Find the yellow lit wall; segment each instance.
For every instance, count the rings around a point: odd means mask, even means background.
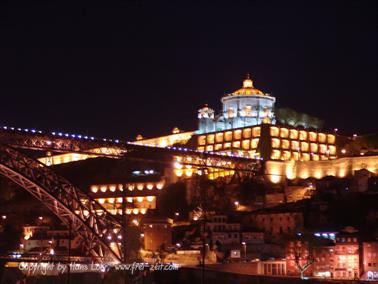
[[[116,156],[121,154],[121,150],[116,148],[106,147],[99,147],[101,148],[96,148],[87,150],[88,153],[67,153],[48,156],[42,157],[38,159],[40,162],[48,166],[56,165],[73,162],[84,160],[91,158],[95,158],[101,155],[103,155]]]
[[[191,138],[194,133],[194,131],[191,131],[187,132],[177,133],[173,134],[159,137],[134,141],[135,144],[140,145],[150,145],[162,147],[172,146],[172,145],[180,143],[181,144],[186,144],[190,138]]]
[[[286,161],[291,159],[300,161],[319,160],[324,160],[335,159],[337,150],[335,144],[335,135],[331,134],[319,133],[313,131],[290,129],[286,127],[274,126],[270,126],[271,145],[273,149],[271,154],[270,159],[275,160],[282,160]]]
[[[217,166],[223,167],[225,168],[217,168],[211,167],[211,164],[207,164],[207,172],[205,173],[198,169],[198,167],[203,167],[203,160],[195,160],[191,157],[174,156],[174,161],[173,165],[174,169],[173,171],[176,177],[183,178],[190,178],[194,174],[202,175],[203,174],[207,174],[208,178],[212,180],[218,178],[233,175],[235,171],[233,169],[234,165],[229,162],[223,161]]]
[[[223,152],[227,154],[235,153],[241,156],[245,156],[253,158],[256,154],[256,150],[258,146],[259,138],[261,134],[261,129],[258,125],[258,127],[248,127],[241,129],[230,130],[214,133],[204,134],[197,136],[197,150],[202,151],[206,151]],[[277,139],[278,144],[280,139]]]
[[[269,180],[275,183],[283,181],[285,178],[289,179],[293,179],[297,178],[304,179],[311,177],[319,179],[328,176],[333,176],[341,178],[345,177],[348,175],[353,175],[355,171],[365,169],[373,173],[378,174],[378,156],[363,156],[359,157],[348,157],[330,160],[316,161],[296,161],[292,160],[283,162],[279,161],[266,161],[265,173]]]
[[[133,192],[132,196],[127,193],[125,198],[126,206],[126,214],[131,214],[135,215],[142,214],[146,214],[149,209],[156,209],[156,204],[157,194],[152,190],[162,190],[165,184],[164,180],[156,182],[141,182],[137,183],[115,184],[101,184],[91,185],[90,188],[91,195],[109,212],[114,215],[118,214],[122,216],[122,205],[123,199],[120,193],[124,191]]]

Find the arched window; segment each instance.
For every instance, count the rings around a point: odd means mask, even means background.
[[[248,117],[252,116],[252,106],[250,105],[246,105],[244,108],[244,116],[247,116]]]
[[[233,118],[235,113],[234,114],[234,109],[231,107],[230,106],[227,110],[227,117],[229,118]]]

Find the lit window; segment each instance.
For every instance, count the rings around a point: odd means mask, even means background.
[[[302,156],[302,160],[305,161],[309,161],[310,159],[310,155],[307,153],[303,153]]]
[[[251,141],[251,147],[252,149],[256,149],[258,145],[259,139],[257,138],[253,139]]]
[[[289,149],[290,147],[290,142],[287,140],[281,140],[282,148],[285,149]]]
[[[323,144],[320,144],[319,146],[320,152],[321,154],[325,154],[327,151],[327,146]]]
[[[251,136],[251,128],[247,128],[243,129],[243,138],[250,138]]]
[[[308,152],[309,148],[309,144],[306,142],[301,142],[301,151]]]
[[[260,137],[261,133],[261,128],[259,127],[254,127],[252,130],[252,136],[255,137]]]
[[[233,142],[233,148],[239,149],[240,147],[240,141],[237,141]]]
[[[291,155],[289,151],[283,151],[282,155],[282,159],[285,160],[289,160],[291,157]]]
[[[248,105],[247,104],[244,108],[244,116],[250,117],[251,115],[252,117],[252,106]]]
[[[292,148],[291,146],[292,150],[298,151],[299,147],[299,142],[297,141],[293,141],[291,142]]]
[[[222,149],[222,144],[216,144],[215,147],[216,152],[217,151]]]
[[[299,159],[299,153],[297,152],[292,152],[292,156],[294,159],[294,160],[298,161]]]
[[[215,139],[217,143],[222,142],[223,142],[223,133],[221,132],[222,133],[218,133],[217,132],[216,137]]]
[[[316,153],[318,150],[318,144],[312,143],[311,142],[310,147],[311,152]]]
[[[223,146],[224,149],[228,149],[231,148],[231,143],[225,143]]]
[[[279,128],[277,127],[270,127],[270,135],[274,137],[278,137],[279,133]]]
[[[213,146],[211,145],[207,146],[206,147],[206,151],[213,151]]]
[[[275,160],[280,159],[281,154],[280,150],[273,150],[271,155],[271,159]]]
[[[326,135],[324,133],[320,133],[319,132],[318,137],[320,143],[325,143],[326,141]]]
[[[294,129],[290,129],[290,136],[289,134],[290,139],[298,139],[298,131]]]
[[[336,147],[334,146],[329,146],[329,150],[331,155],[335,155],[336,153]]]
[[[289,130],[286,128],[281,128],[280,131],[280,136],[283,138],[288,138],[289,134]]]
[[[211,135],[207,135],[207,144],[214,144],[214,134],[209,134]]]
[[[234,116],[234,109],[231,107],[230,106],[227,110],[227,117],[229,118],[233,118]]]
[[[198,138],[198,145],[205,145],[206,143],[206,136],[204,135],[200,136]]]
[[[299,139],[302,140],[307,140],[307,132],[303,130],[302,129],[299,133]]]
[[[273,138],[271,139],[272,143],[272,147],[275,148],[279,148],[280,146],[280,139],[276,138]]]
[[[329,134],[327,136],[328,144],[335,144],[335,135]]]
[[[244,140],[242,143],[242,147],[244,150],[248,150],[250,147],[249,148],[250,144],[250,140]]]
[[[312,142],[316,142],[317,136],[318,135],[314,132],[309,132],[309,140]]]
[[[232,141],[232,131],[227,131],[225,134],[225,141]]]
[[[240,140],[241,138],[241,132],[243,132],[239,129],[240,130],[235,130],[234,133],[234,139],[236,140]]]

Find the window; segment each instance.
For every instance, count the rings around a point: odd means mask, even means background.
[[[318,137],[319,142],[324,143],[326,142],[326,135],[324,133],[320,133],[319,132]]]
[[[231,107],[230,106],[227,110],[227,114],[228,118],[233,118],[234,116],[234,109]]]
[[[298,131],[294,129],[290,129],[289,135],[290,139],[298,139]]]
[[[240,141],[236,141],[234,142],[233,143],[233,148],[235,148],[239,149],[240,147]]]
[[[302,140],[307,140],[307,132],[303,130],[302,129],[299,133],[299,139]]]
[[[231,143],[225,143],[223,147],[224,149],[228,149],[231,148]]]
[[[207,144],[214,144],[214,134],[211,134],[207,136]]]
[[[270,127],[270,135],[274,137],[278,137],[279,132],[279,128],[277,127]]]
[[[261,132],[261,128],[259,127],[255,127],[252,129],[252,133],[253,135],[251,136],[256,137],[260,137]]]
[[[251,136],[251,128],[247,128],[243,129],[243,138],[250,138]]]
[[[213,149],[214,149],[212,145],[208,145],[210,146],[206,146],[206,151],[213,151]]]
[[[217,132],[216,137],[215,139],[217,143],[223,142],[223,133],[218,133]]]
[[[271,141],[272,141],[271,144],[272,142],[272,147],[275,148],[279,148],[280,146],[280,139],[276,138],[272,138]]]
[[[252,149],[256,149],[258,145],[259,139],[257,138],[253,139],[252,139],[251,143],[251,147]]]
[[[247,104],[244,108],[244,116],[248,116],[248,117],[252,116],[252,106],[248,105]]]
[[[281,159],[282,158],[284,160],[289,160],[291,156],[290,151],[283,151]]]
[[[309,148],[309,144],[306,142],[301,142],[301,151],[308,152]]]
[[[329,134],[327,136],[327,140],[329,144],[335,144],[335,135]]]
[[[244,150],[248,150],[250,145],[250,140],[244,140],[242,143],[242,147]]]
[[[217,151],[222,149],[222,144],[216,144],[215,147],[216,152]]]
[[[238,129],[240,130],[235,130],[234,133],[234,139],[236,140],[240,140],[241,138],[241,134],[242,130]]]
[[[281,128],[280,131],[280,136],[283,138],[288,138],[289,136],[289,130],[285,128]]]
[[[232,141],[232,131],[227,131],[225,134],[225,141]]]
[[[198,138],[198,145],[205,145],[206,143],[206,136],[204,135],[200,136]]]
[[[317,136],[318,135],[314,132],[309,132],[309,140],[312,142],[316,142]]]
[[[299,149],[299,142],[297,141],[293,141],[291,142],[292,148],[291,146],[292,150],[298,151]]]

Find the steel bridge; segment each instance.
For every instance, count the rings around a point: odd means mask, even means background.
[[[117,262],[123,261],[127,258],[123,254],[122,243],[116,241],[121,237],[125,238],[122,223],[105,209],[97,201],[62,177],[53,172],[51,168],[17,150],[24,149],[44,151],[52,151],[62,153],[83,153],[112,158],[140,159],[147,162],[159,160],[168,162],[172,165],[172,157],[182,156],[182,164],[200,168],[209,168],[230,169],[250,173],[254,173],[259,166],[259,161],[235,156],[226,156],[215,153],[201,152],[191,149],[179,147],[167,147],[163,148],[154,146],[140,145],[134,143],[108,139],[98,139],[91,137],[51,132],[47,134],[40,131],[24,131],[16,129],[0,129],[0,174],[8,178],[26,190],[41,202],[77,234],[79,234],[87,252],[96,257]]]

